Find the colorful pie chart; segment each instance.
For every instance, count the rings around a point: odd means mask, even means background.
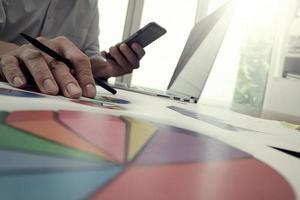
[[[154,123],[139,119],[123,116],[114,116],[95,113],[72,111],[17,111],[15,112],[0,112],[0,193],[1,199],[50,200],[56,199],[71,200],[75,199],[112,200],[126,199],[135,200],[168,200],[231,199],[283,199],[287,200],[296,198],[293,190],[289,184],[276,170],[255,158],[251,155],[205,135],[180,128]]]

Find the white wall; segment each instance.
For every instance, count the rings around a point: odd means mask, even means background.
[[[290,26],[291,22],[295,15],[298,2],[297,0],[289,0],[290,2],[286,8],[282,8],[282,14],[278,20],[279,23],[277,39],[274,49],[272,63],[269,75],[269,78],[266,90],[266,94],[265,99],[262,116],[266,118],[283,120],[288,121],[295,123],[300,123],[300,80],[294,79],[290,79],[282,78],[283,64],[284,57],[289,26]]]
[[[266,95],[262,117],[274,119],[285,120],[292,122],[300,123],[300,80],[286,80],[282,79],[272,78],[269,82],[269,86]]]

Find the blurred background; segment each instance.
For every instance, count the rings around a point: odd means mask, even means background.
[[[204,89],[198,105],[207,104],[226,108],[252,116],[283,120],[300,123],[300,63],[300,33],[300,17],[299,0],[237,0],[235,4],[235,12]],[[141,67],[130,75],[109,80],[112,84],[116,81],[128,84],[163,90],[167,87],[191,29],[193,25],[223,5],[227,0],[133,0],[99,0],[100,20],[100,33],[99,38],[101,50],[108,50],[110,46],[121,41],[140,28],[153,20],[168,30],[167,34],[146,48],[146,56],[142,59]]]

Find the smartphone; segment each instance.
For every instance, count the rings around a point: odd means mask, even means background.
[[[130,48],[133,43],[137,43],[140,45],[144,48],[145,47],[163,35],[167,32],[166,29],[165,29],[156,23],[155,22],[151,22],[140,29],[125,40],[121,43],[126,43]],[[111,55],[110,53],[107,53],[106,56],[107,59],[110,59],[115,60]]]
[[[128,38],[122,42],[125,43],[130,47],[132,44],[133,43],[137,43],[143,47],[143,48],[145,47],[163,35],[167,32],[165,29],[156,23],[155,22],[151,22],[136,32]]]

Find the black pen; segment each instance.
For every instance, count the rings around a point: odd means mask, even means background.
[[[67,65],[70,69],[74,69],[74,68],[70,60],[62,56],[55,51],[43,44],[34,38],[30,37],[30,36],[23,33],[20,33],[21,37],[22,36],[30,43],[35,47],[43,52],[47,54],[58,61],[62,62]],[[114,88],[110,87],[106,82],[98,78],[94,78],[96,84],[100,86],[108,91],[113,94],[116,94],[117,92]]]

